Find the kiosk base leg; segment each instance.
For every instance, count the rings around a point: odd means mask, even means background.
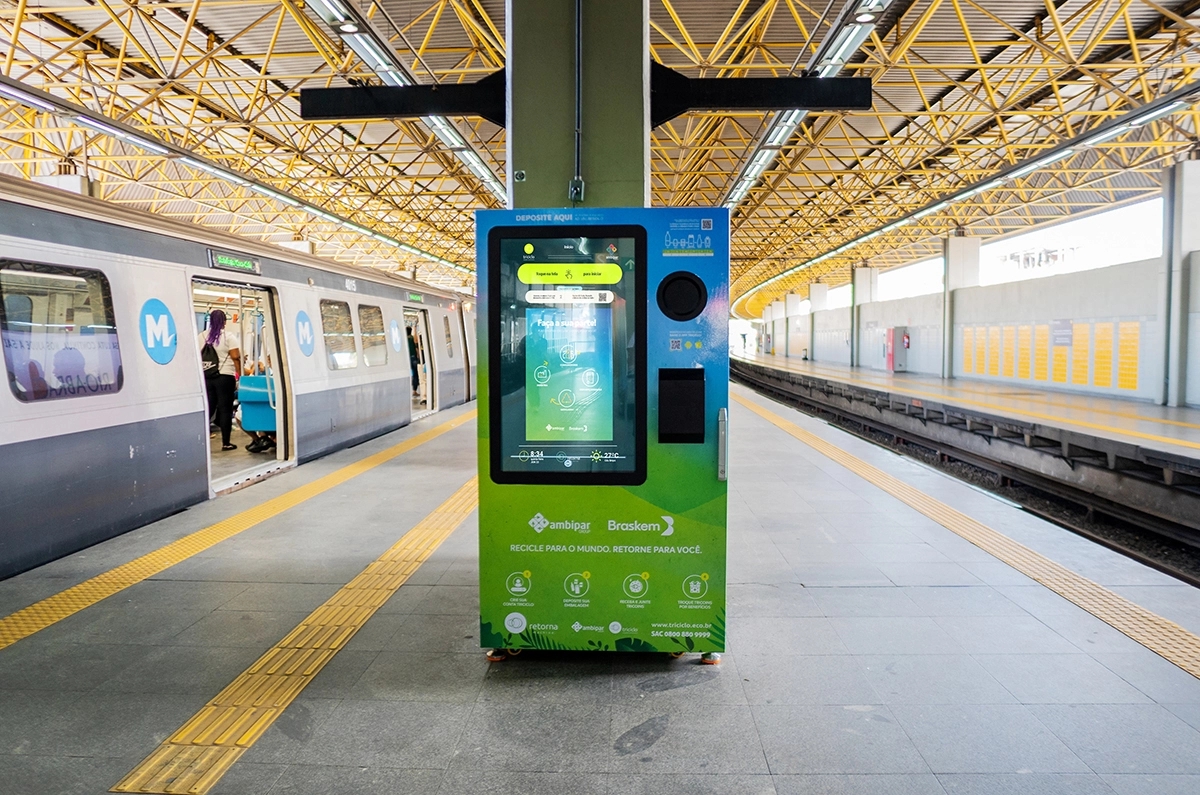
[[[701,655],[700,663],[710,665],[719,665],[721,661],[721,654],[716,652],[708,652]]]
[[[499,662],[507,660],[510,656],[508,650],[496,648],[488,651],[486,657],[489,662]]]

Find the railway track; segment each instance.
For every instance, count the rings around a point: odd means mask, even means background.
[[[1200,587],[1200,529],[1134,507],[1033,468],[1019,466],[945,438],[944,425],[940,425],[941,433],[922,433],[916,429],[928,427],[928,423],[890,422],[889,414],[912,418],[909,412],[876,411],[873,416],[842,395],[832,396],[773,377],[763,377],[755,368],[734,365],[732,380],[873,443],[891,450],[1009,501],[1030,513],[1196,587]],[[1137,487],[1163,488],[1138,477]],[[968,426],[962,433],[977,436]]]

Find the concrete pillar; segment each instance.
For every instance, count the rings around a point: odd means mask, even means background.
[[[291,240],[289,241],[278,241],[275,245],[288,249],[310,255],[316,255],[316,247],[314,242],[307,240]]]
[[[784,301],[774,301],[771,306],[773,313],[773,336],[775,353],[786,356],[788,355],[787,347],[788,343],[786,329],[786,305]],[[780,335],[781,327],[784,333]]]
[[[854,270],[854,299],[857,306],[878,300],[878,286],[879,268],[861,267]]]
[[[54,174],[33,177],[33,182],[84,196],[98,197],[95,183],[86,176],[77,174]]]
[[[954,341],[953,292],[959,288],[979,286],[979,274],[981,239],[976,237],[952,237],[944,238],[943,298],[941,378],[953,378]]]
[[[861,314],[860,307],[864,304],[874,302],[877,298],[879,268],[859,267],[852,270],[851,337],[851,350],[850,354],[851,366],[858,366],[860,362],[861,332]]]
[[[506,9],[508,104],[507,146],[510,205],[514,207],[569,207],[568,184],[575,175],[575,3],[565,0],[508,0]],[[583,1],[582,156],[581,174],[585,180],[584,207],[649,206],[649,0],[587,0]],[[524,181],[514,181],[517,172],[524,172]]]
[[[829,288],[827,284],[812,283],[809,288],[810,311],[809,318],[809,359],[816,362],[816,335],[815,320],[817,312],[825,310],[828,304],[828,296]]]
[[[822,311],[826,309],[829,288],[827,284],[814,283],[809,286],[809,296],[811,312]]]
[[[1163,336],[1164,378],[1158,401],[1169,406],[1180,406],[1186,403],[1189,298],[1191,254],[1200,251],[1200,161],[1188,160],[1167,168],[1163,178],[1164,203],[1164,256],[1159,275]]]

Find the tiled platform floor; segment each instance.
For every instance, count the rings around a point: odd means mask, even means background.
[[[477,647],[475,523],[466,522],[346,647],[213,791],[223,793],[830,793],[834,795],[1049,794],[1193,795],[1200,792],[1200,682],[735,404],[731,411],[730,652],[718,669],[655,656],[532,655],[489,667]],[[102,793],[301,618],[467,480],[473,472],[474,428],[468,425],[156,577],[0,652],[0,791],[7,793]],[[976,490],[756,397],[818,435],[1132,599],[1200,633],[1200,593],[1044,523]],[[161,543],[326,472],[447,418],[444,413],[391,437],[328,458],[0,585],[0,607],[10,610]]]

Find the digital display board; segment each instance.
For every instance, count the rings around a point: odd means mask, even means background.
[[[645,324],[646,289],[645,280],[646,234],[641,227],[580,227],[557,227],[549,238],[544,229],[498,227],[489,234],[489,300],[496,311],[490,312],[491,406],[492,477],[498,483],[640,484],[645,480],[646,419]]]

